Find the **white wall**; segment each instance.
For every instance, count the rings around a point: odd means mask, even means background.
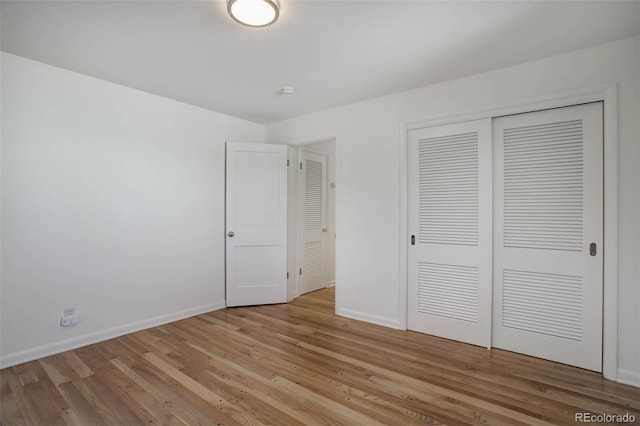
[[[640,273],[637,263],[640,256],[640,194],[637,189],[640,178],[640,119],[640,106],[638,80],[640,36],[478,75],[396,94],[293,119],[267,126],[267,142],[278,143],[312,139],[321,135],[334,134],[338,136],[338,205],[336,252],[336,309],[339,314],[396,327],[401,324],[400,243],[400,190],[400,160],[402,123],[446,114],[485,108],[492,105],[617,81],[619,85],[619,176],[619,299],[618,304],[619,330],[618,355],[619,379],[640,386],[640,356],[638,328]],[[348,195],[349,201],[342,201],[343,195]]]
[[[226,140],[241,142],[265,142],[263,126],[3,53],[2,58],[2,161],[1,364],[5,366],[124,333],[224,306],[224,144]],[[64,308],[73,306],[81,317],[79,325],[64,329],[58,324]]]

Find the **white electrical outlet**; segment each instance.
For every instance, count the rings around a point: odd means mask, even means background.
[[[67,315],[62,317],[60,320],[60,325],[63,327],[68,327],[73,326],[77,324],[79,320],[79,315],[75,314],[70,314],[72,315]]]
[[[74,307],[64,308],[64,315],[65,317],[68,316],[75,314],[75,309]]]

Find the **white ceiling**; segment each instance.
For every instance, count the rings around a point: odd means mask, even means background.
[[[456,1],[332,1],[282,0],[281,18],[272,27],[256,29],[240,26],[227,15],[225,1],[48,1],[1,1],[1,24],[2,50],[53,65],[259,123],[270,123],[332,107],[457,78],[640,34],[640,1],[575,1],[563,2],[517,1],[512,2]],[[279,94],[286,85],[294,86],[298,92],[293,96]]]

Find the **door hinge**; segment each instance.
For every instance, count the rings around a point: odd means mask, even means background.
[[[286,272],[286,278],[289,279],[289,272]]]
[[[303,271],[301,267],[299,270],[299,275],[303,275],[302,274]]]
[[[301,169],[302,171],[303,166],[301,161],[299,164],[300,171]]]
[[[290,165],[290,161],[291,160],[287,159],[287,167],[291,166]]]

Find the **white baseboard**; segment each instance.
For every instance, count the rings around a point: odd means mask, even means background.
[[[297,293],[293,294],[288,300],[288,302],[290,302],[299,297],[300,295]]]
[[[328,287],[335,287],[336,283],[335,280],[331,280],[333,281],[329,281]]]
[[[387,327],[396,329],[400,329],[400,322],[396,319],[388,318],[380,316],[363,313],[361,312],[343,308],[336,307],[336,314],[342,316],[375,324]]]
[[[637,387],[640,387],[640,373],[631,371],[629,370],[619,369],[617,376],[617,382]]]
[[[65,340],[9,354],[0,358],[0,368],[4,368],[20,364],[45,357],[92,344],[153,327],[224,308],[226,305],[225,301],[219,302],[156,317],[126,325],[112,328]]]

